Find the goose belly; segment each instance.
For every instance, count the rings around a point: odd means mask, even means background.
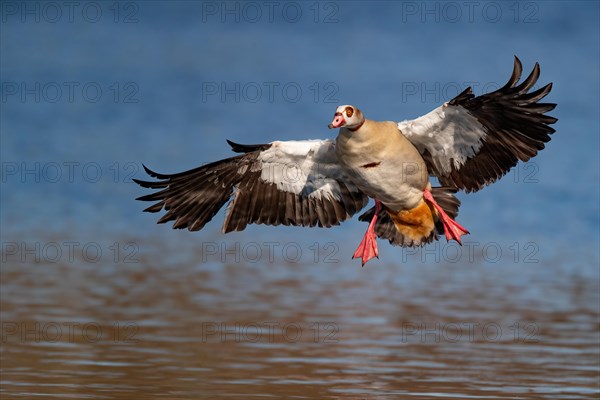
[[[396,211],[415,208],[422,197],[422,193],[428,182],[428,177],[424,166],[417,162],[404,161],[396,158],[390,159],[358,155],[342,162],[344,169],[348,172],[356,186],[367,195],[380,201],[392,210]]]

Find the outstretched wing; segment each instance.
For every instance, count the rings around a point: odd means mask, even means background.
[[[555,103],[537,103],[551,91],[552,82],[528,94],[528,92],[538,80],[540,69],[537,63],[531,73],[522,83],[517,85],[522,73],[522,65],[519,59],[515,56],[513,73],[506,85],[496,91],[475,97],[470,87],[448,102],[419,118],[398,123],[399,130],[412,142],[422,155],[428,167],[430,174],[437,176],[442,185],[455,187],[469,192],[476,191],[500,178],[520,161],[526,161],[535,156],[550,139],[550,135],[556,131],[548,125],[555,123],[558,119],[543,114],[555,108]]]
[[[144,210],[155,213],[165,209],[166,213],[159,219],[158,224],[174,220],[173,229],[186,228],[191,231],[199,230],[231,199],[222,232],[241,231],[250,223],[273,225],[282,225],[331,227],[347,219],[363,208],[368,203],[368,197],[357,188],[339,166],[335,150],[335,142],[330,140],[311,140],[307,141],[278,141],[267,144],[251,145],[241,145],[228,141],[234,151],[245,154],[211,163],[182,173],[170,175],[158,174],[144,167],[149,175],[160,180],[152,182],[133,179],[143,187],[162,190],[137,199],[158,202]]]

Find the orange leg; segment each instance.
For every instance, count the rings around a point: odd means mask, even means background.
[[[381,211],[381,203],[375,198],[375,211],[374,215],[362,240],[359,246],[355,252],[352,258],[362,258],[362,267],[371,259],[378,256],[378,250],[376,240],[376,235],[374,229],[374,227],[377,221],[379,212]]]
[[[443,224],[445,235],[448,242],[452,239],[456,240],[460,244],[462,244],[460,238],[461,236],[469,233],[467,230],[455,221],[450,218],[445,212],[437,203],[434,199],[430,191],[425,189],[423,193],[424,199],[431,203],[435,207],[438,212]]]

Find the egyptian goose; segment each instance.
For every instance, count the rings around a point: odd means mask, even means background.
[[[538,102],[551,91],[552,82],[528,94],[539,77],[540,69],[537,63],[528,77],[518,85],[523,70],[520,60],[515,56],[513,73],[506,85],[496,91],[475,97],[470,87],[451,100],[418,119],[399,122],[380,122],[367,119],[358,108],[348,105],[338,107],[329,128],[340,128],[336,140],[275,141],[267,144],[243,145],[228,141],[234,152],[243,154],[173,175],[155,173],[144,166],[147,173],[159,181],[133,180],[143,187],[162,190],[137,199],[158,202],[144,210],[152,213],[167,210],[157,223],[174,221],[173,228],[186,228],[191,231],[201,230],[228,201],[227,212],[222,229],[224,233],[243,230],[249,224],[283,225],[331,227],[351,217],[367,205],[369,198],[374,198],[375,206],[358,218],[369,223],[368,230],[352,258],[362,258],[362,265],[378,255],[376,237],[386,239],[395,246],[419,246],[431,242],[441,234],[460,243],[467,230],[455,221],[460,203],[453,194],[458,190],[474,192],[499,179],[519,161],[527,161],[544,148],[554,130],[549,126],[558,120],[543,114],[555,108],[556,104]],[[436,176],[443,187],[430,187],[429,176]]]

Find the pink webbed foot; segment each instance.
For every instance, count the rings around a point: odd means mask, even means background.
[[[374,227],[378,218],[378,215],[381,209],[381,203],[377,200],[375,200],[375,213],[361,242],[354,254],[352,258],[362,258],[362,266],[364,266],[367,262],[373,258],[378,257],[378,249],[376,241],[376,235],[374,229]]]
[[[435,207],[438,212],[441,219],[444,227],[444,231],[447,241],[454,239],[461,245],[461,236],[469,233],[470,232],[448,216],[445,212],[437,203],[434,199],[430,191],[426,189],[423,193],[424,199],[431,203]]]
[[[365,234],[359,246],[355,252],[352,258],[362,258],[362,266],[364,266],[367,262],[373,258],[378,257],[378,248],[376,242],[376,237],[374,231],[368,230]]]

